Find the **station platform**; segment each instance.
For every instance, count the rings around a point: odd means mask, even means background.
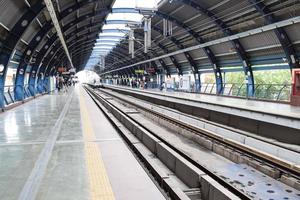
[[[80,200],[89,199],[122,199],[127,200],[166,199],[131,152],[113,127],[97,107],[82,87],[77,85],[74,89],[70,89],[67,93],[57,93],[43,96],[27,103],[0,114],[0,199],[10,200],[19,199],[53,199],[57,200],[64,199]]]
[[[184,92],[162,91],[155,89],[143,89],[131,88],[126,86],[104,85],[106,89],[113,89],[113,90],[144,99],[144,100],[149,101],[180,110],[180,111],[209,119],[209,120],[228,125],[247,131],[272,138],[284,142],[289,143],[300,144],[300,136],[299,132],[300,128],[300,107],[293,106],[288,104],[253,100],[228,97]],[[287,134],[282,134],[284,132]]]
[[[181,92],[171,91],[160,91],[157,89],[145,89],[145,90],[134,88],[130,88],[125,86],[105,85],[107,87],[116,87],[128,89],[135,91],[140,91],[151,94],[164,95],[162,96],[171,97],[192,101],[204,103],[214,105],[225,107],[234,108],[247,111],[276,115],[280,117],[292,118],[296,119],[300,119],[300,107],[290,105],[290,104],[272,102],[268,101],[261,101],[249,99],[236,98],[232,97],[221,96],[204,94],[196,93]]]

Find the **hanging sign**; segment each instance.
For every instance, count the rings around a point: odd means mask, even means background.
[[[144,74],[145,70],[135,70],[135,74]]]

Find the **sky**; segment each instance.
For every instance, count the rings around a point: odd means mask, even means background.
[[[128,21],[135,23],[141,23],[143,16],[138,13],[131,13],[126,12],[122,13],[110,13],[107,17],[107,23],[102,27],[103,32],[99,34],[99,38],[95,44],[92,54],[89,60],[86,65],[85,69],[91,69],[101,60],[101,56],[106,56],[114,46],[120,42],[127,34],[129,29],[126,25]],[[116,0],[113,6],[113,9],[131,8],[132,9],[143,7],[150,8],[156,7],[157,3],[161,0]]]

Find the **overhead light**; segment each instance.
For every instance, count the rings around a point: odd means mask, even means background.
[[[61,28],[57,18],[53,4],[51,0],[44,0],[45,3],[51,18],[53,23],[62,45],[64,49],[68,59],[70,63],[72,68],[74,68],[71,57],[70,56],[67,46],[65,42]]]
[[[112,49],[114,47],[110,46],[112,47],[106,46],[94,46],[93,49]]]
[[[114,46],[117,44],[115,43],[96,43],[95,46]]]

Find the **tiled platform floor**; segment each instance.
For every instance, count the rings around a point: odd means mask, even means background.
[[[4,113],[0,114],[0,199],[7,200],[20,199],[20,194],[29,195],[31,199],[53,199],[57,200],[64,199],[80,200],[89,199],[126,199],[130,200],[139,199],[165,199],[151,180],[105,117],[97,108],[80,85],[66,93],[46,95]],[[45,151],[47,141],[55,140],[53,148],[50,152]],[[36,172],[32,169],[38,164],[45,165],[45,169],[39,168]],[[43,158],[38,162],[40,155],[49,154],[49,159]],[[34,184],[29,178],[31,174],[36,178]],[[66,110],[65,115],[61,116],[64,109]],[[58,137],[52,137],[56,131]],[[32,190],[25,189],[27,185]],[[57,124],[61,120],[61,127]]]

